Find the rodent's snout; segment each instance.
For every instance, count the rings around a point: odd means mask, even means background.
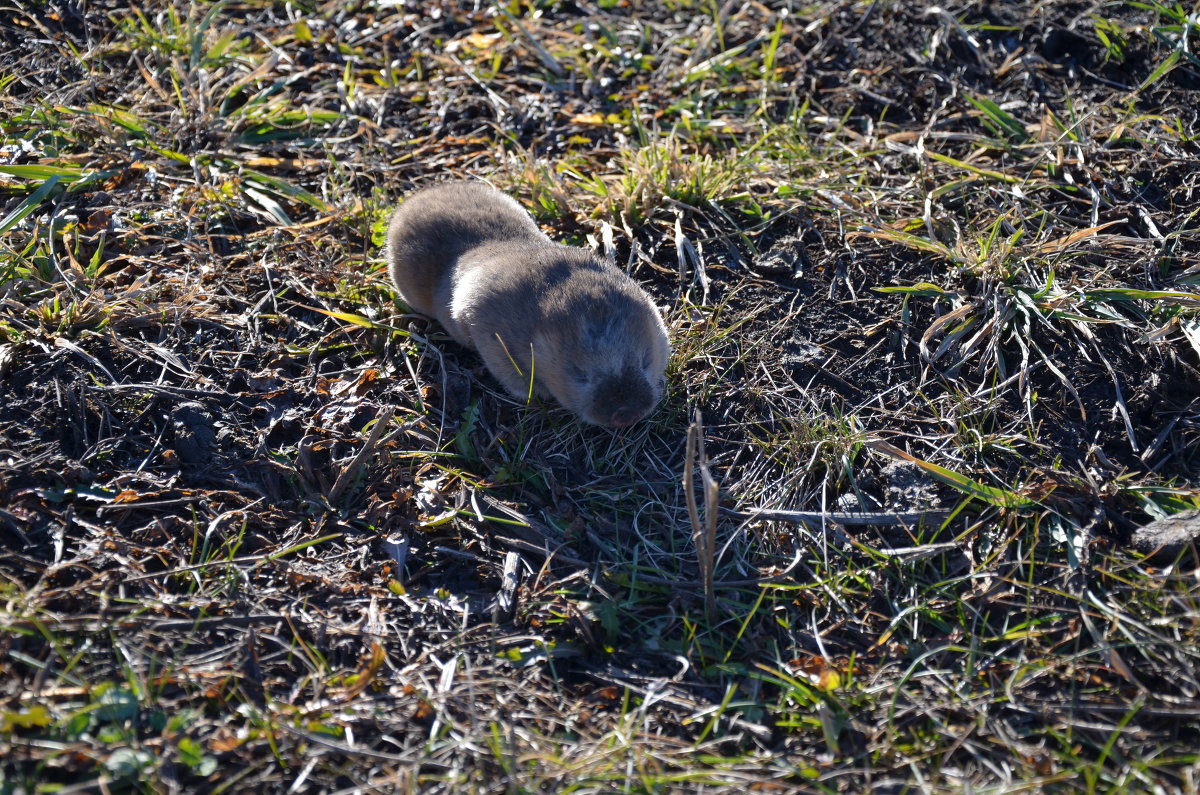
[[[615,428],[623,428],[633,425],[649,414],[657,402],[658,396],[651,387],[643,373],[633,368],[628,368],[620,374],[603,379],[596,387],[592,397],[590,411],[593,422]]]
[[[643,416],[643,412],[638,411],[632,408],[626,406],[621,407],[614,411],[609,420],[610,425],[617,428],[623,428],[634,424]]]

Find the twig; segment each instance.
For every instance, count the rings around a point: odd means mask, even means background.
[[[407,536],[402,533],[395,533],[388,536],[383,543],[384,550],[396,561],[397,567],[394,579],[403,585],[406,579],[405,568],[410,548],[410,542]]]
[[[513,24],[526,40],[545,67],[560,79],[566,77],[566,71],[559,62],[530,32],[520,21],[501,5],[497,3],[496,7],[512,25]]]
[[[480,496],[484,503],[502,513],[509,521],[500,523],[503,527],[510,528],[528,543],[529,547],[522,547],[546,556],[553,556],[572,565],[587,565],[577,551],[562,542],[560,534],[552,532],[545,526],[531,519],[519,511],[482,492]]]
[[[683,486],[697,554],[699,573],[704,592],[706,615],[710,621],[716,617],[716,607],[713,579],[716,524],[718,508],[719,487],[711,475],[704,446],[701,414],[697,408],[688,431],[683,478]],[[705,505],[705,523],[701,525],[693,484],[697,456],[704,491]]]
[[[797,545],[793,558],[784,569],[776,573],[762,577],[712,581],[713,587],[730,588],[756,586],[774,583],[787,579],[800,564],[804,549]],[[703,582],[696,580],[688,580],[659,577],[638,572],[636,576],[637,581],[657,585],[663,585],[678,589],[692,587],[703,586]],[[609,570],[608,574],[626,573],[620,570]]]
[[[699,702],[679,695],[671,690],[669,680],[658,678],[646,678],[646,687],[635,683],[632,672],[621,671],[614,666],[607,666],[603,668],[594,668],[586,673],[599,681],[608,684],[613,684],[644,696],[652,696],[655,701],[662,701],[677,707],[692,710],[698,710],[703,706]],[[772,730],[766,726],[748,721],[731,712],[724,715],[732,729],[742,729],[761,739],[768,739],[773,736]]]
[[[515,598],[520,579],[519,569],[521,561],[519,554],[510,550],[506,555],[502,574],[501,587],[497,597],[497,610],[500,616],[506,619],[513,614],[515,607]]]
[[[378,411],[370,432],[363,446],[351,462],[341,472],[327,496],[327,501],[331,504],[336,504],[349,484],[366,463],[380,437],[387,426],[386,420],[395,413],[394,408],[388,405],[383,407]]]
[[[423,753],[418,756],[385,753],[364,748],[357,748],[330,740],[317,734],[300,730],[280,721],[275,724],[277,728],[316,745],[323,746],[353,756],[361,756],[403,763],[422,767],[426,766],[446,769],[448,765],[433,760]]]
[[[950,511],[942,510],[935,511],[896,513],[888,512],[815,512],[762,508],[753,508],[748,511],[722,508],[722,512],[728,515],[747,520],[758,519],[802,524],[811,529],[820,529],[825,523],[834,523],[846,526],[913,526],[923,524],[943,523],[950,515]]]

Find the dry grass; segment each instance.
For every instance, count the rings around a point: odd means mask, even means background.
[[[676,1],[632,13],[623,3],[278,7],[255,1],[207,6],[37,5],[0,11],[0,379],[0,790],[567,792],[1196,790],[1200,761],[1200,584],[1195,549],[1167,562],[1128,551],[1128,533],[1151,518],[1200,506],[1198,118],[1195,15],[1184,5],[1056,2],[933,10],[907,3],[818,4],[790,10]],[[397,306],[378,257],[387,211],[413,187],[463,175],[487,178],[522,199],[556,239],[600,247],[665,305],[674,345],[667,397],[653,418],[620,434],[582,426],[556,407],[518,404],[436,327]]]

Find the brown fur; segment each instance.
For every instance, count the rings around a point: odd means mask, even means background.
[[[648,415],[662,396],[670,347],[662,318],[646,293],[624,273],[599,259],[592,251],[552,243],[517,202],[480,182],[451,182],[423,190],[409,197],[394,213],[389,226],[387,255],[391,277],[404,301],[417,311],[435,318],[459,343],[476,348],[490,371],[512,395],[525,399],[530,393],[553,398],[589,423],[618,427],[630,425]]]

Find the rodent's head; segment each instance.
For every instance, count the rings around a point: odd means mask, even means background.
[[[604,280],[591,286],[585,299],[572,301],[548,317],[550,321],[535,337],[534,345],[536,378],[561,404],[589,423],[617,428],[630,426],[647,416],[661,399],[665,385],[665,371],[670,352],[666,328],[658,311],[645,293],[618,271],[621,280]]]

